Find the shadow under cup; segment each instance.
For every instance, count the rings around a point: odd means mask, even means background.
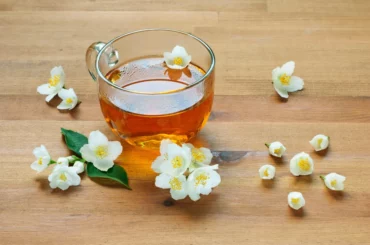
[[[200,39],[190,34],[178,31],[163,29],[148,29],[125,34],[114,39],[106,44],[99,42],[92,44],[87,51],[86,60],[89,71],[94,80],[98,82],[99,98],[102,112],[106,121],[114,133],[129,144],[146,148],[158,148],[162,139],[170,139],[175,142],[180,143],[187,142],[199,132],[207,121],[211,111],[214,93],[214,75],[215,57],[210,47]],[[186,68],[180,70],[169,69],[164,62],[163,53],[170,52],[177,45],[184,47],[193,60]]]

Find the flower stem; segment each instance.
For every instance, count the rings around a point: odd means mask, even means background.
[[[325,180],[325,176],[324,175],[320,175],[320,178],[323,180]]]
[[[51,159],[49,163],[47,164],[50,165],[57,163],[56,162],[56,161]]]
[[[268,149],[270,146],[270,144],[266,143],[265,144],[265,145]]]
[[[86,162],[86,160],[82,158],[80,158],[74,155],[70,156],[72,157],[72,160],[69,161],[70,164],[74,164],[76,161],[80,161],[84,163]]]

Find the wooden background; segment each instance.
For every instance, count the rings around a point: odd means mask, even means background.
[[[370,244],[370,180],[368,170],[370,162],[369,140],[370,132],[370,0],[233,0],[191,0],[181,1],[159,0],[58,0],[0,0],[0,244],[224,244]],[[114,139],[100,113],[96,88],[85,68],[85,50],[93,41],[106,41],[125,32],[151,27],[166,27],[192,32],[210,44],[217,56],[215,102],[212,117],[195,143],[206,145],[220,155],[214,161],[221,163],[222,184],[211,194],[194,203],[188,199],[176,202],[169,201],[169,192],[154,187],[154,176],[149,167],[153,157],[127,147],[119,161],[128,171],[133,192],[116,185],[107,186],[84,177],[81,186],[72,188],[65,192],[49,189],[47,178],[50,170],[37,175],[29,166],[34,159],[31,149],[44,143],[54,158],[69,154],[60,136],[60,126],[86,133],[99,129]],[[58,101],[47,106],[43,96],[36,93],[37,86],[47,82],[50,68],[62,64],[67,74],[67,86],[74,88],[83,102],[73,113],[60,113],[55,107]],[[305,80],[305,90],[292,94],[287,102],[280,101],[271,84],[271,69],[290,60],[297,61],[295,74]],[[310,153],[315,161],[315,173],[310,177],[293,177],[289,172],[289,159],[301,150]],[[334,172],[347,176],[346,187],[344,193],[331,193],[324,186],[318,175]],[[308,142],[318,132],[331,136],[330,150],[325,154],[315,154]],[[268,154],[263,143],[278,140],[286,144],[287,152],[282,161],[275,162]],[[306,199],[306,205],[303,212],[293,212],[287,205],[287,194],[291,191],[301,191]],[[277,167],[276,179],[267,185],[258,178],[258,168],[267,162]]]

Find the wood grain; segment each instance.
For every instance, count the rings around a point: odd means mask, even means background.
[[[370,244],[370,197],[368,171],[370,156],[368,148],[370,132],[370,55],[370,2],[365,0],[302,1],[298,0],[220,0],[214,1],[84,0],[80,1],[14,0],[1,0],[0,5],[0,68],[1,72],[0,95],[0,244],[12,245],[25,244],[211,244],[229,245],[244,244],[284,245],[297,244]],[[48,171],[36,175],[28,166],[33,160],[32,149],[41,144],[46,145],[53,157],[69,155],[59,132],[62,126],[85,134],[98,129],[114,139],[101,114],[96,94],[98,90],[86,71],[84,58],[85,50],[92,42],[99,40],[106,41],[125,32],[148,27],[167,27],[191,32],[199,36],[212,46],[217,56],[215,101],[210,121],[192,143],[212,148],[223,182],[212,194],[195,203],[188,199],[174,202],[168,192],[154,187],[155,174],[149,168],[157,152],[139,150],[126,145],[118,161],[127,170],[133,191],[128,191],[113,183],[93,181],[83,174],[81,185],[64,192],[50,189],[47,180]],[[50,67],[62,64],[67,74],[67,87],[73,87],[83,102],[77,109],[70,113],[60,112],[55,108],[59,100],[46,104],[43,96],[36,93],[36,87],[48,80]],[[305,80],[305,89],[291,95],[288,101],[279,100],[271,84],[271,69],[289,60],[296,61],[296,74]],[[289,159],[301,150],[310,153],[315,162],[315,173],[310,177],[293,177],[289,172]],[[347,176],[344,193],[332,193],[324,187],[319,175],[334,172]],[[319,132],[331,136],[331,146],[325,154],[316,154],[307,142]],[[287,194],[291,191],[301,191],[306,199],[306,206],[302,212],[293,212],[287,205]],[[282,161],[269,156],[263,143],[276,140],[283,142],[288,149]],[[266,183],[261,181],[257,174],[258,168],[265,163],[276,165],[276,180]]]

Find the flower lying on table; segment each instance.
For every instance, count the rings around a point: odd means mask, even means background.
[[[57,66],[59,67],[54,67],[50,72],[51,76],[48,83],[41,85],[37,88],[37,90],[40,94],[47,95],[48,95],[45,100],[48,102],[56,96],[61,90],[64,87],[65,83],[65,74],[63,69],[62,66]]]
[[[90,133],[88,141],[88,144],[83,145],[80,152],[83,158],[87,161],[92,162],[94,166],[98,169],[102,171],[106,171],[111,168],[114,164],[114,160],[121,154],[123,149],[121,143],[118,141],[114,141],[110,142],[104,134],[97,130]]]
[[[58,109],[65,110],[65,109],[72,110],[79,102],[78,98],[73,89],[74,88],[69,88],[71,89],[62,89],[62,90],[58,92],[58,96],[63,100],[57,107]]]
[[[50,187],[54,189],[56,188],[60,188],[61,190],[65,190],[69,188],[69,186],[76,186],[80,184],[81,180],[81,179],[77,172],[73,167],[56,165],[53,170],[53,172],[49,175],[48,179],[50,182]]]
[[[261,179],[270,180],[268,179],[273,179],[275,176],[275,171],[276,171],[274,166],[267,164],[262,166],[261,166],[259,170],[259,174]]]
[[[31,164],[31,168],[39,173],[46,169],[51,161],[51,158],[47,150],[44,145],[39,146],[41,147],[36,147],[33,151],[34,156],[36,157],[36,161],[35,161]]]
[[[336,173],[331,173],[325,176],[321,175],[320,178],[324,180],[324,182],[327,187],[328,188],[335,191],[340,191],[344,190],[344,182],[346,179],[346,177],[338,174]]]
[[[302,194],[303,193],[297,192],[290,192],[288,195],[288,203],[290,207],[296,210],[300,209],[301,208],[305,205],[305,200]]]
[[[329,137],[325,135],[321,134],[319,134],[313,137],[313,138],[309,143],[314,147],[315,151],[320,151],[325,149],[328,148],[329,144]]]
[[[99,131],[94,131],[90,133],[89,139],[83,135],[73,131],[62,128],[62,133],[64,136],[67,147],[77,155],[67,156],[69,157],[59,157],[56,161],[52,160],[45,146],[38,147],[34,149],[33,153],[37,159],[31,164],[31,168],[35,170],[39,173],[46,169],[49,165],[56,164],[48,178],[50,182],[50,187],[54,189],[58,188],[65,191],[70,186],[76,186],[80,184],[81,180],[79,174],[85,171],[85,163],[87,166],[86,170],[88,176],[92,178],[105,178],[117,181],[129,189],[127,173],[125,171],[121,166],[115,165],[113,161],[122,153],[122,145],[117,141],[109,142],[106,136]]]
[[[156,158],[151,167],[156,173],[160,173],[160,175],[156,177],[155,185],[160,188],[165,189],[170,189],[170,193],[173,199],[177,200],[184,199],[188,194],[191,200],[196,201],[200,199],[200,195],[207,195],[211,193],[212,189],[220,184],[221,180],[220,175],[214,170],[218,170],[218,165],[209,166],[212,156],[208,148],[196,148],[190,144],[184,144],[180,146],[168,140],[162,140],[160,150],[161,155]],[[188,173],[188,178],[184,175]]]
[[[270,148],[269,149],[269,153],[273,156],[278,157],[282,157],[286,150],[285,146],[281,143],[277,141],[269,144],[267,143],[265,143],[266,147]]]
[[[302,90],[304,85],[304,81],[300,77],[294,76],[291,75],[293,74],[295,67],[295,63],[294,61],[290,61],[286,63],[281,67],[276,67],[272,72],[272,79],[274,87],[276,91],[280,96],[284,98],[288,98],[289,97],[288,92],[294,92],[300,90]]]
[[[298,154],[297,154],[291,159],[290,164],[290,171],[294,176],[305,175],[309,175],[313,173],[314,167],[314,163],[312,158],[306,153],[302,152]]]

